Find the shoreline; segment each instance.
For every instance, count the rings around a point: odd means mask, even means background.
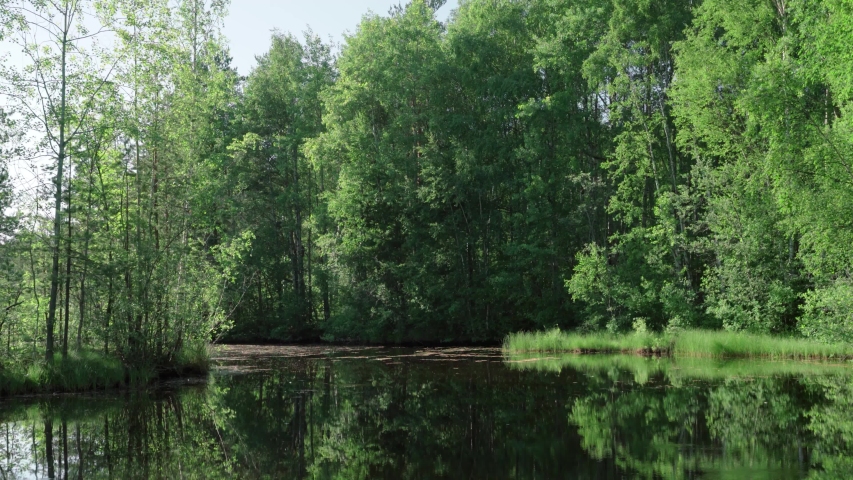
[[[556,329],[545,332],[524,332],[511,334],[504,340],[503,351],[511,354],[532,353],[559,353],[585,355],[600,354],[624,354],[651,357],[730,359],[750,359],[827,360],[853,360],[853,346],[845,344],[825,344],[803,338],[766,335],[748,333],[705,330],[685,330],[672,333],[658,334],[643,332],[617,335],[600,333],[590,334],[581,334]]]
[[[585,356],[606,355],[614,355],[631,356],[645,358],[667,358],[671,359],[684,358],[725,360],[742,360],[746,359],[777,360],[822,361],[842,361],[853,360],[853,354],[843,355],[817,356],[802,356],[798,355],[786,356],[767,354],[735,355],[700,353],[688,354],[684,353],[678,354],[670,351],[646,350],[615,350],[603,349],[599,350],[587,349],[577,349],[573,350],[503,350],[511,354],[555,354]]]
[[[8,366],[0,366],[0,400],[26,396],[43,396],[137,389],[178,378],[189,378],[207,375],[210,370],[210,357],[164,365],[129,366],[122,364],[119,359],[91,351],[70,353],[66,360],[58,356],[51,366],[42,361]]]

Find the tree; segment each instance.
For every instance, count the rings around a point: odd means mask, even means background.
[[[174,9],[165,2],[130,0],[110,2],[34,2],[11,10],[19,24],[17,41],[31,61],[17,70],[7,66],[8,94],[19,121],[41,138],[40,147],[56,160],[51,195],[52,211],[49,243],[40,241],[45,219],[40,197],[34,196],[32,205],[21,203],[28,221],[26,231],[16,232],[17,273],[26,275],[36,321],[40,321],[41,297],[48,296],[46,356],[52,362],[58,321],[63,358],[69,355],[75,325],[77,350],[99,346],[105,354],[118,356],[131,368],[169,369],[193,355],[202,355],[215,330],[226,327],[228,306],[222,300],[234,265],[250,239],[243,234],[219,241],[216,226],[204,213],[214,211],[218,185],[212,165],[226,156],[226,146],[231,143],[228,110],[235,104],[237,76],[228,65],[227,48],[218,32],[224,4],[189,1]],[[104,45],[92,40],[102,32],[113,31],[115,43]],[[18,332],[21,337],[43,335],[44,328]],[[48,250],[48,273],[43,272],[42,249]],[[49,33],[46,45],[35,41]]]
[[[15,153],[15,148],[16,125],[0,109],[0,338],[4,336],[3,329],[8,328],[5,334],[6,344],[6,356],[10,356],[11,344],[11,331],[12,325],[10,321],[16,307],[22,304],[22,297],[24,290],[20,269],[18,267],[20,246],[15,237],[18,216],[11,211],[14,195],[13,188],[8,171],[7,164],[10,155]]]
[[[3,74],[9,83],[5,95],[9,98],[17,112],[35,126],[42,137],[40,145],[55,159],[55,175],[53,179],[53,229],[51,239],[52,260],[51,265],[49,304],[47,314],[45,354],[48,362],[53,362],[56,315],[61,280],[60,265],[63,217],[62,211],[63,187],[66,171],[71,175],[72,169],[68,164],[72,146],[83,130],[94,106],[98,93],[103,89],[112,73],[112,67],[99,65],[85,49],[91,38],[101,32],[90,32],[83,22],[84,12],[89,14],[90,3],[82,0],[64,0],[60,2],[30,2],[10,7],[20,28],[10,40],[20,48],[29,62],[20,69],[6,68]],[[68,355],[65,347],[63,354]]]
[[[424,229],[432,213],[430,205],[423,196],[431,181],[426,175],[442,161],[430,115],[441,102],[436,98],[437,70],[442,56],[440,42],[441,25],[433,19],[433,10],[417,0],[389,18],[374,16],[364,18],[354,36],[350,37],[338,60],[339,78],[327,93],[325,123],[328,132],[321,134],[314,149],[325,154],[315,160],[325,172],[336,172],[337,184],[329,199],[329,211],[337,226],[325,243],[332,245],[346,297],[342,300],[346,308],[340,312],[328,333],[347,337],[356,333],[366,340],[416,338],[429,332],[426,324],[411,321],[418,308],[430,309],[420,269],[430,267],[421,261],[432,251],[433,241]]]
[[[274,34],[269,52],[258,58],[258,64],[246,81],[242,106],[244,135],[230,147],[234,160],[223,173],[227,178],[229,205],[218,210],[225,236],[237,235],[248,228],[256,239],[252,254],[242,266],[242,274],[246,282],[253,284],[252,293],[238,310],[241,323],[232,335],[297,339],[317,335],[318,322],[327,320],[330,309],[328,274],[325,270],[324,259],[317,243],[321,220],[313,218],[318,209],[326,182],[323,172],[310,163],[304,152],[305,142],[323,131],[321,92],[333,83],[334,74],[330,48],[308,31],[303,44],[291,35]]]
[[[782,331],[792,328],[796,311],[797,265],[790,238],[783,226],[784,218],[769,191],[770,178],[762,174],[762,153],[769,145],[744,128],[748,122],[748,116],[739,100],[740,89],[748,88],[750,72],[763,56],[775,49],[779,31],[776,25],[776,14],[767,2],[755,2],[751,5],[710,1],[698,8],[695,21],[686,39],[677,45],[678,80],[673,95],[675,112],[679,129],[678,143],[697,160],[692,173],[701,192],[704,209],[700,221],[708,234],[699,248],[707,252],[713,260],[703,280],[706,308],[719,325],[731,330]]]
[[[606,323],[608,329],[618,331],[630,325],[632,318],[645,319],[652,328],[695,325],[695,300],[702,273],[700,260],[694,257],[691,245],[695,234],[689,221],[695,208],[690,171],[691,161],[678,148],[669,97],[675,73],[672,43],[679,39],[692,18],[691,2],[672,3],[640,0],[613,0],[568,9],[572,34],[594,36],[596,31],[604,30],[594,48],[581,67],[588,82],[598,93],[597,105],[602,109],[602,122],[609,127],[612,142],[604,152],[607,180],[613,190],[606,202],[613,226],[596,240],[599,248],[586,251],[601,252],[603,262],[620,289],[605,293],[584,292],[581,288],[584,281],[572,279],[572,289],[581,298],[592,295],[612,298],[607,311],[588,311],[589,315]],[[598,261],[580,254],[578,267]],[[593,289],[609,287],[588,284]],[[575,275],[585,275],[582,269]]]

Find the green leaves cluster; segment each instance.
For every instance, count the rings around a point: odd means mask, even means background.
[[[218,249],[207,217],[213,192],[205,168],[226,153],[229,121],[210,121],[235,103],[237,76],[228,66],[224,42],[218,31],[223,13],[221,2],[190,0],[176,4],[157,1],[66,2],[28,2],[7,8],[15,22],[7,24],[26,59],[23,64],[4,66],[4,91],[12,117],[27,136],[23,143],[33,152],[18,148],[13,159],[21,165],[35,157],[34,171],[44,170],[15,201],[21,222],[4,249],[15,248],[11,268],[16,282],[0,294],[8,305],[0,324],[5,359],[29,363],[40,357],[52,363],[55,351],[67,357],[70,350],[99,350],[122,361],[128,368],[157,372],[174,368],[192,353],[201,351],[228,322],[229,305],[223,303],[224,285],[233,282],[230,264],[251,237],[239,236]],[[117,34],[103,39],[105,31]]]
[[[848,121],[845,116],[853,82],[844,66],[847,9],[843,2],[661,2],[645,0],[568,0],[464,1],[445,25],[435,20],[434,5],[416,0],[383,16],[368,14],[337,56],[309,34],[304,41],[280,34],[248,78],[238,111],[241,122],[220,175],[232,200],[219,226],[225,236],[251,231],[256,240],[231,293],[237,299],[233,338],[392,341],[497,340],[509,331],[555,327],[623,331],[638,322],[653,330],[701,326],[760,332],[796,332],[826,340],[848,339],[851,304],[846,213]]]
[[[53,20],[90,8],[118,36],[112,48],[88,48],[75,37],[56,36],[50,47],[22,40],[33,61],[21,71],[5,68],[17,121],[40,134],[39,147],[56,161],[51,187],[53,215],[45,215],[45,192],[29,201],[22,229],[15,232],[17,281],[26,301],[15,307],[17,350],[43,339],[50,353],[55,319],[65,336],[76,324],[81,343],[119,349],[126,358],[170,359],[185,344],[225,333],[240,340],[495,341],[512,331],[559,327],[620,332],[640,324],[653,331],[699,326],[774,333],[797,333],[827,341],[853,339],[853,297],[851,135],[852,57],[848,51],[853,14],[845,1],[779,0],[668,2],[653,0],[467,0],[442,24],[434,15],[441,2],[413,1],[382,16],[369,13],[337,53],[309,31],[302,39],[278,32],[248,78],[234,72],[220,29],[226,5],[221,2],[110,1],[56,3]],[[5,32],[33,28],[25,14],[4,3]],[[56,32],[81,28],[59,21]]]

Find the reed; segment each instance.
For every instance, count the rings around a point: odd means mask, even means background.
[[[504,342],[504,350],[511,352],[561,352],[584,353],[643,353],[666,352],[671,348],[668,337],[655,335],[650,333],[635,333],[627,335],[617,335],[602,333],[583,334],[552,329],[544,332],[523,332],[509,335]]]
[[[593,355],[520,353],[505,355],[504,363],[512,370],[559,373],[566,369],[595,374],[609,373],[615,370],[630,375],[635,383],[646,384],[651,377],[660,376],[673,381],[680,379],[716,380],[730,378],[747,378],[801,375],[853,375],[853,370],[847,362],[806,361],[796,360],[775,360],[756,358],[734,358],[730,359],[693,357],[646,357],[635,355]]]
[[[737,332],[698,330],[684,330],[672,333],[658,334],[643,332],[616,335],[604,333],[582,334],[553,329],[545,332],[524,332],[509,335],[504,342],[504,350],[510,353],[541,352],[588,353],[634,353],[650,355],[655,354],[682,357],[740,358],[796,359],[853,359],[853,346],[846,344],[826,344],[798,337],[785,337]]]
[[[741,358],[760,357],[774,359],[844,359],[853,357],[853,348],[848,344],[828,344],[814,341],[799,337],[785,337],[735,332],[695,330],[688,330],[675,335],[673,354],[677,356],[704,356],[728,358]]]

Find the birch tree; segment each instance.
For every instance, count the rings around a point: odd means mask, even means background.
[[[17,31],[10,36],[10,41],[19,48],[25,59],[24,65],[4,67],[3,73],[6,80],[4,93],[17,114],[25,118],[34,129],[33,134],[53,176],[53,225],[50,242],[51,258],[50,289],[46,322],[45,356],[48,362],[52,362],[55,348],[55,327],[60,285],[63,279],[60,270],[64,218],[62,209],[64,180],[68,174],[73,175],[70,156],[71,146],[84,129],[85,123],[95,105],[96,96],[107,84],[112,74],[112,66],[102,64],[92,52],[98,36],[106,29],[91,30],[86,23],[87,17],[95,14],[94,3],[84,0],[58,0],[54,1],[31,1],[9,6],[10,14],[17,24]]]

